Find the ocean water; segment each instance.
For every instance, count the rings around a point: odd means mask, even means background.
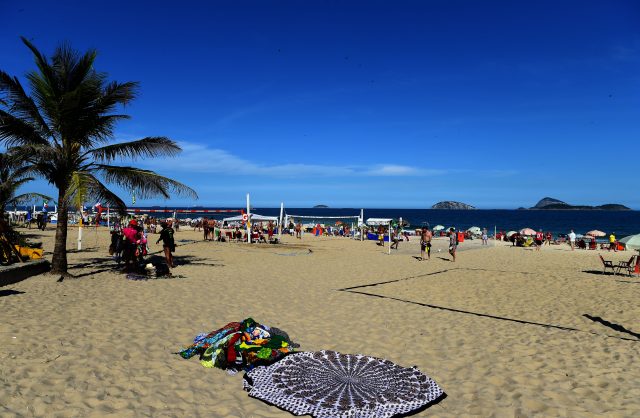
[[[640,211],[527,210],[450,210],[420,209],[368,209],[364,208],[364,218],[390,218],[407,220],[413,228],[428,224],[432,227],[438,224],[462,230],[475,226],[493,231],[494,227],[499,231],[519,230],[526,227],[538,230],[549,231],[555,234],[569,232],[572,228],[577,234],[596,229],[609,233],[614,232],[619,237],[640,233]],[[290,215],[317,216],[316,222],[324,222],[322,216],[358,216],[361,209],[339,208],[285,208],[285,213]],[[279,216],[280,208],[253,208],[252,213],[269,216]],[[211,218],[220,219],[234,214],[204,214]],[[196,214],[180,214],[180,218],[203,216]],[[314,219],[305,219],[304,222],[314,222]]]
[[[495,228],[499,231],[519,230],[523,228],[541,229],[556,234],[569,232],[572,228],[577,234],[596,229],[609,233],[614,232],[619,237],[640,233],[640,211],[555,210],[447,210],[425,209],[364,209],[365,220],[369,218],[402,218],[410,223],[412,227],[443,225],[447,228],[454,227],[459,230],[465,230],[473,226],[487,229],[492,232]],[[322,216],[358,216],[361,208],[285,208],[285,213],[289,215],[316,216],[316,219],[304,219],[304,223],[330,223]],[[182,213],[177,216],[182,219],[205,216],[216,219],[237,215],[233,213]],[[281,208],[252,208],[253,213],[269,216],[278,216]],[[193,207],[153,207],[153,209],[166,209],[172,211],[176,209],[198,210]],[[168,213],[158,217],[172,216]],[[143,214],[145,208],[140,207],[139,209]]]

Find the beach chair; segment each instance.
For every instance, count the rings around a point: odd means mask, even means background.
[[[608,260],[604,260],[604,259],[600,253],[599,256],[599,257],[603,264],[603,273],[604,275],[607,269],[611,269],[614,274],[616,274],[615,268],[617,267],[615,266],[614,266],[612,261]]]
[[[616,272],[621,273],[624,269],[630,277],[634,271],[635,267],[634,258],[635,260],[635,255],[634,255],[627,261],[621,261],[615,266]]]

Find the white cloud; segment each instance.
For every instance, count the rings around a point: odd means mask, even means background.
[[[381,165],[377,166],[373,169],[363,172],[363,174],[371,176],[433,176],[446,174],[446,170],[429,169],[425,169],[400,165],[392,165]]]
[[[278,164],[260,163],[240,157],[225,150],[210,148],[205,145],[189,142],[180,142],[183,152],[176,157],[169,160],[166,169],[176,172],[209,173],[221,173],[238,176],[243,175],[279,177],[319,177],[372,176],[429,176],[445,174],[445,170],[427,170],[408,166],[389,164],[377,165],[373,167],[328,165],[296,163]],[[251,153],[267,160],[278,154],[256,150]],[[143,165],[150,168],[157,167],[157,160],[138,161],[138,165]]]

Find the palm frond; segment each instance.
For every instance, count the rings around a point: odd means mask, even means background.
[[[16,179],[14,178],[10,179],[9,183],[11,184],[7,185],[14,191],[16,190],[23,185],[31,181],[35,180],[35,178],[31,177],[24,177],[26,178]]]
[[[102,97],[97,101],[96,106],[104,112],[109,111],[118,104],[126,105],[137,97],[139,86],[139,82],[129,82],[119,83],[114,81],[106,85],[103,91]]]
[[[35,72],[31,72],[27,74],[27,78],[31,81],[31,76],[35,74],[36,75],[42,75],[41,79],[49,86],[52,87],[52,93],[59,93],[59,87],[56,79],[54,70],[47,61],[46,57],[42,55],[38,49],[28,40],[22,36],[21,39],[24,44],[29,48],[34,56],[36,64],[39,70],[39,73]]]
[[[162,197],[169,198],[171,193],[181,196],[197,199],[197,192],[184,184],[177,181],[160,175],[150,170],[145,170],[133,167],[95,164],[94,169],[103,175],[107,183],[115,184],[128,190],[134,191],[142,198]]]
[[[12,77],[3,71],[0,71],[0,93],[4,91],[6,98],[3,103],[8,107],[11,114],[27,122],[36,128],[42,136],[46,136],[50,135],[50,130],[39,111],[32,98],[27,95],[17,77]]]
[[[7,206],[14,204],[20,204],[33,201],[37,199],[41,199],[47,201],[51,201],[55,202],[52,197],[44,194],[32,192],[33,193],[26,193],[14,196],[13,198],[7,201]]]
[[[40,132],[32,125],[22,120],[7,112],[0,110],[0,143],[4,143],[7,147],[11,147],[20,145],[39,144],[48,144],[47,139],[42,137]]]
[[[73,174],[73,185],[69,188],[69,192],[66,198],[76,206],[80,206],[85,201],[90,200],[105,203],[122,213],[126,213],[126,204],[116,194],[111,191],[91,173],[83,172],[78,172]]]
[[[173,141],[165,137],[147,137],[139,140],[109,145],[89,151],[89,153],[96,161],[109,162],[119,158],[134,158],[176,156],[182,149]]]

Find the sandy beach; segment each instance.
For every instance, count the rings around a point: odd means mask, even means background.
[[[481,247],[480,241],[462,242],[456,263],[449,262],[446,239],[436,239],[431,261],[420,262],[417,237],[390,254],[373,242],[305,236],[302,241],[287,237],[282,245],[201,242],[201,233],[184,230],[178,231],[175,278],[144,281],[127,280],[107,254],[109,232],[104,229],[85,231],[83,252],[69,252],[70,272],[77,277],[57,284],[55,276],[43,275],[0,289],[0,416],[116,417],[193,417],[206,416],[267,417],[292,416],[247,396],[242,389],[242,374],[231,376],[220,370],[203,368],[196,359],[184,360],[173,353],[188,345],[195,335],[247,317],[286,330],[304,351],[325,349],[383,357],[407,367],[414,365],[437,381],[449,397],[419,415],[437,417],[581,417],[590,416],[627,417],[640,415],[640,370],[635,361],[640,355],[640,277],[603,275],[597,251],[572,251],[566,246],[544,247],[541,252],[504,245]],[[45,250],[53,248],[53,229],[30,232],[34,240],[43,240]],[[631,252],[604,253],[604,257],[616,262],[629,259]],[[76,229],[69,233],[69,249],[75,248]],[[151,252],[162,250],[151,236]]]

